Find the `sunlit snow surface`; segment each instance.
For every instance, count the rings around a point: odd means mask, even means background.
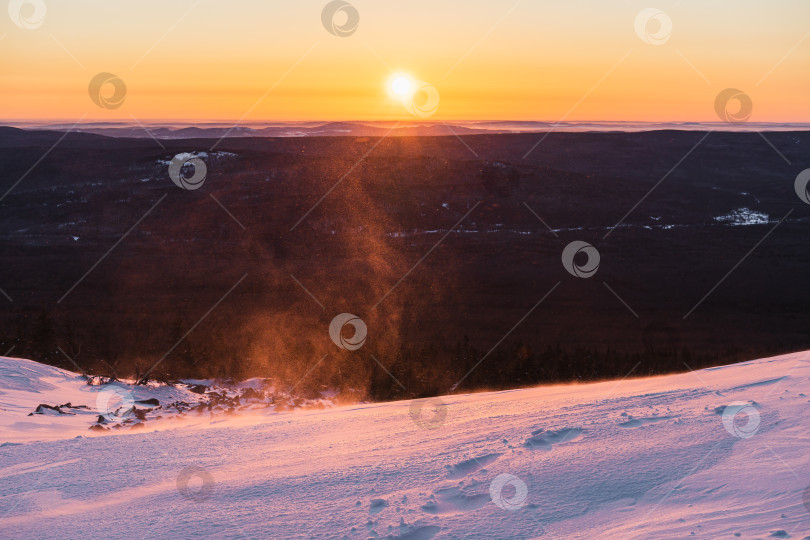
[[[691,538],[803,538],[810,533],[810,513],[803,500],[810,481],[810,402],[810,352],[670,376],[444,397],[423,407],[410,402],[368,404],[279,413],[259,411],[173,421],[155,431],[83,431],[81,438],[52,439],[60,433],[75,438],[75,428],[64,416],[25,416],[40,403],[56,403],[88,395],[88,388],[78,376],[27,361],[3,359],[0,386],[0,444],[11,439],[21,444],[0,446],[0,538],[360,538]]]

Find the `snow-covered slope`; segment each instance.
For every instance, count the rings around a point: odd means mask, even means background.
[[[255,379],[229,384],[212,380],[189,380],[172,386],[155,383],[137,387],[133,381],[103,381],[28,360],[0,357],[0,444],[59,439],[88,435],[87,430],[92,429],[96,435],[115,430],[156,430],[193,424],[205,425],[221,413],[276,412],[306,408],[323,408],[334,404],[328,393],[318,399],[304,399],[276,390],[268,380]]]
[[[0,441],[32,441],[0,447],[0,537],[5,538],[290,538],[558,538],[802,538],[810,534],[810,397],[810,353],[801,353],[672,376],[444,397],[438,400],[358,405],[280,413],[265,409],[250,409],[234,415],[189,416],[153,430],[83,430],[79,438],[44,440],[58,436],[65,415],[26,415],[39,403],[84,403],[96,387],[74,385],[76,375],[20,360],[3,360],[0,381]],[[167,388],[141,391],[182,392]]]

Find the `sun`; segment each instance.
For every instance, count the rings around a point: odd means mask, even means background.
[[[396,74],[389,80],[389,91],[395,96],[401,99],[409,97],[413,91],[413,81],[409,76],[402,74]]]

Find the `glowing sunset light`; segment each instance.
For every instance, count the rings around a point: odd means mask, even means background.
[[[497,2],[469,3],[456,0],[437,3],[417,0],[405,6],[388,3],[308,0],[283,5],[249,0],[241,10],[217,3],[200,7],[191,0],[168,3],[151,0],[115,7],[115,17],[128,23],[112,32],[110,8],[96,0],[77,0],[69,4],[49,1],[45,10],[30,14],[27,7],[0,32],[0,47],[5,51],[0,79],[0,115],[7,119],[59,119],[74,121],[86,114],[85,121],[142,120],[230,121],[244,117],[247,122],[317,120],[397,120],[430,115],[435,120],[643,121],[715,121],[716,115],[710,103],[725,88],[738,88],[756,102],[752,122],[810,122],[807,94],[810,82],[806,67],[810,54],[804,23],[810,16],[810,3],[782,0],[769,3],[674,3],[651,10],[632,3]],[[132,92],[118,108],[95,107],[88,101],[87,84],[97,73],[111,73]],[[417,112],[401,105],[416,100]],[[429,96],[420,95],[420,88],[430,85]]]
[[[407,0],[136,0],[3,0],[0,24],[0,538],[382,538],[430,540],[453,538],[810,538],[809,432],[810,328],[810,0]]]
[[[390,84],[390,89],[397,97],[406,98],[412,94],[413,90],[413,84],[411,79],[405,75],[395,75]]]

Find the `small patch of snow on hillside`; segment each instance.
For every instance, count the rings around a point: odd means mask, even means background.
[[[728,214],[720,216],[714,218],[715,221],[733,226],[741,226],[766,224],[770,223],[768,214],[752,210],[748,208],[740,208],[732,211]]]

